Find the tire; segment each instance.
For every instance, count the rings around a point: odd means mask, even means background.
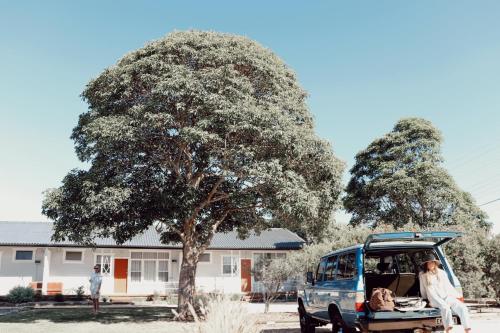
[[[348,326],[343,320],[341,315],[336,307],[333,308],[333,309],[329,311],[330,313],[330,319],[332,326],[332,333],[339,333],[341,329],[343,333],[353,333],[357,331],[353,328]]]
[[[309,315],[307,313],[301,301],[299,299],[299,304],[298,308],[300,325],[301,333],[315,333],[315,326],[313,321]]]

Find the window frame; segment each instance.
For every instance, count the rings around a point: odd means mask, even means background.
[[[205,262],[198,261],[198,264],[204,264],[202,265],[212,264],[212,258],[213,256],[211,251],[206,251],[202,253],[202,255],[207,254],[209,255],[209,261],[205,261]]]
[[[129,263],[128,276],[130,283],[136,284],[141,283],[166,283],[171,281],[170,276],[172,269],[172,251],[166,251],[158,249],[135,249],[129,251]],[[144,280],[145,272],[145,261],[155,261],[155,280]],[[141,265],[140,266],[141,279],[138,281],[132,280],[132,261],[140,261]],[[167,281],[161,281],[159,277],[159,261],[167,261]],[[140,259],[138,258],[132,258],[132,253],[144,253],[147,252],[152,252],[157,253],[156,259],[144,259],[142,255]],[[168,254],[168,259],[158,257],[158,253],[164,253]],[[161,271],[164,273],[166,271]]]
[[[156,274],[157,282],[161,283],[165,283],[169,282],[169,275],[170,271],[169,269],[170,261],[170,257],[169,255],[169,259],[158,259],[156,264],[157,268]],[[165,261],[167,262],[166,271],[160,271],[160,261]],[[161,280],[160,277],[160,272],[162,273],[166,273],[166,281]]]
[[[64,249],[63,256],[63,263],[67,264],[83,264],[85,255],[84,254],[85,251],[82,249]],[[81,259],[77,261],[75,260],[67,260],[66,257],[67,252],[80,252],[81,254]],[[95,260],[94,263],[95,265]]]
[[[221,257],[221,275],[225,277],[233,277],[238,276],[238,272],[240,271],[240,256],[238,255],[232,254],[222,254]],[[224,258],[227,257],[231,258],[231,267],[232,269],[233,259],[232,261],[233,257],[235,259],[236,269],[234,273],[233,272],[231,268],[231,273],[224,273],[224,268],[225,264],[224,263]]]
[[[36,248],[26,247],[28,248],[13,248],[13,257],[12,261],[15,263],[34,263],[35,261]],[[16,259],[16,253],[19,251],[30,251],[32,252],[32,256],[31,260],[20,260]]]
[[[99,273],[103,276],[113,276],[114,278],[114,261],[115,257],[113,253],[95,253],[94,256],[93,268],[97,263],[97,256],[102,256],[100,257],[109,256],[110,258],[110,269],[109,273],[103,273],[102,270],[103,265],[101,260],[100,266],[101,268]]]

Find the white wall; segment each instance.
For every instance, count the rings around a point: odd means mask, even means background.
[[[241,266],[240,268],[241,251],[235,250],[233,251],[226,250],[222,251],[206,251],[211,254],[211,263],[199,263],[197,268],[196,281],[196,287],[198,291],[203,292],[241,293]],[[234,255],[233,256],[237,257],[237,264],[238,268],[236,273],[233,275],[224,275],[222,272],[222,258],[227,255],[228,256]]]
[[[111,273],[103,276],[101,295],[114,295],[114,258],[129,258],[127,294],[132,295],[147,295],[155,293],[164,294],[168,292],[172,292],[178,281],[182,258],[181,250],[169,250],[170,255],[169,282],[132,282],[130,278],[130,251],[142,251],[144,250],[118,249],[88,249],[66,248],[68,250],[83,250],[83,263],[71,263],[63,261],[65,248],[60,248],[53,247],[48,249],[50,253],[48,281],[44,281],[44,285],[48,282],[63,282],[63,294],[74,294],[78,286],[84,286],[85,291],[89,294],[89,278],[93,270],[96,254],[111,255]],[[225,250],[206,251],[211,253],[211,263],[198,263],[196,279],[196,287],[198,291],[205,292],[241,293],[241,259],[252,259],[252,269],[253,267],[253,251]],[[13,287],[17,285],[28,286],[30,281],[43,281],[43,255],[45,248],[33,248],[35,255],[35,259],[41,263],[29,262],[13,262],[14,247],[0,247],[0,295],[6,294]],[[237,257],[238,271],[232,276],[225,276],[222,272],[222,259],[223,255],[232,255]],[[252,291],[259,291],[258,283],[252,282]]]
[[[42,279],[43,265],[43,249],[31,248],[20,248],[18,249],[34,250],[34,261],[25,262],[13,261],[15,248],[5,247],[0,247],[0,295],[4,295],[7,294],[9,290],[16,286],[28,286],[30,282],[35,281],[39,278]],[[39,260],[41,263],[34,263]]]
[[[50,261],[49,277],[48,281],[43,282],[61,282],[63,285],[63,294],[75,294],[77,288],[81,286],[85,288],[86,293],[89,293],[89,286],[90,288],[89,278],[93,270],[94,262],[94,254],[92,249],[83,249],[71,248],[73,249],[66,248],[66,250],[83,251],[83,262],[65,262],[64,259],[65,248],[49,248],[50,256]],[[105,282],[103,278],[103,288]]]

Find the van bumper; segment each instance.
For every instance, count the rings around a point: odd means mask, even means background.
[[[362,331],[383,331],[415,329],[418,328],[430,330],[444,330],[443,324],[439,323],[438,325],[438,320],[442,317],[431,317],[429,318],[410,319],[392,320],[366,320],[360,319],[359,324]],[[460,320],[458,316],[453,316],[454,322],[456,324],[460,324]]]

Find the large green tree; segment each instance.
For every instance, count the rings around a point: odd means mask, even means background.
[[[43,213],[55,221],[54,239],[91,243],[95,237],[112,237],[120,244],[154,225],[164,243],[181,242],[183,246],[179,291],[179,309],[181,316],[186,316],[195,288],[195,277],[198,258],[207,248],[215,232],[236,229],[243,238],[250,230],[261,230],[277,224],[312,234],[326,227],[332,210],[336,207],[341,189],[340,181],[343,165],[333,154],[330,144],[316,136],[312,117],[307,108],[305,91],[299,86],[295,74],[271,51],[244,37],[211,32],[189,31],[173,33],[126,55],[90,82],[82,94],[89,107],[89,111],[81,115],[72,135],[79,159],[89,165],[88,169],[71,171],[64,179],[61,187],[47,193],[43,206]]]
[[[422,227],[432,225],[451,225],[470,220],[480,227],[487,227],[486,216],[477,206],[470,195],[458,188],[451,176],[442,165],[441,147],[442,135],[429,121],[418,118],[407,118],[397,122],[392,131],[372,142],[367,148],[356,155],[356,162],[350,171],[351,177],[346,189],[344,204],[347,211],[352,214],[351,224],[355,225],[364,224],[375,226],[379,224],[388,224],[398,228],[410,222]]]

